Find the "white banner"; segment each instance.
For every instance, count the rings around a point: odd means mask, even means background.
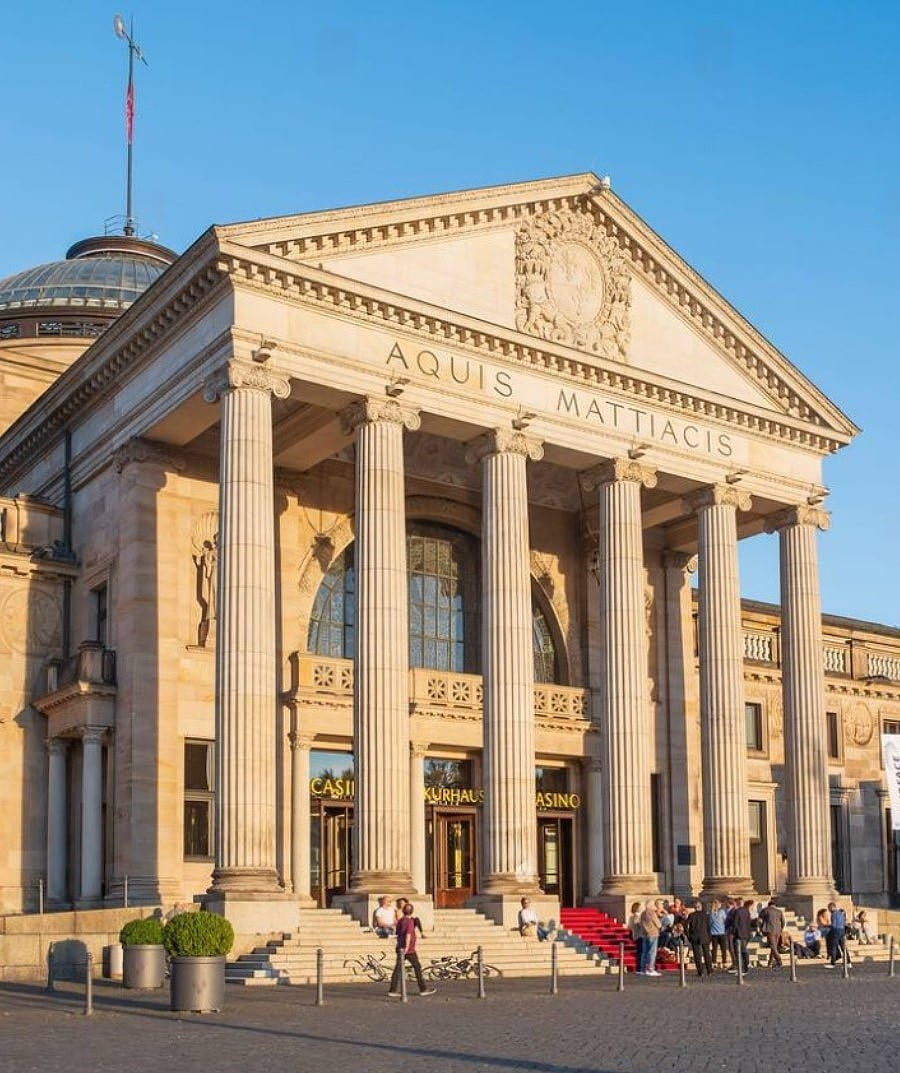
[[[882,734],[881,738],[885,776],[888,786],[892,820],[892,828],[895,832],[900,830],[900,734]]]

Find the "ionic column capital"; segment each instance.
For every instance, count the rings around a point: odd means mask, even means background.
[[[693,511],[715,506],[729,506],[744,512],[749,511],[753,505],[751,495],[732,484],[717,484],[702,488],[686,497],[686,501]]]
[[[353,434],[360,425],[379,422],[396,424],[413,432],[421,426],[420,410],[402,403],[395,398],[381,398],[369,396],[352,404],[340,413],[341,425],[345,434]]]
[[[290,731],[288,736],[290,747],[292,751],[301,750],[309,750],[316,739],[314,734],[306,734],[296,731]]]
[[[90,744],[102,744],[107,732],[106,727],[86,726],[80,729],[79,733],[85,745]]]
[[[603,462],[578,475],[584,491],[590,491],[607,484],[620,481],[634,482],[648,489],[657,486],[657,471],[653,467],[642,465],[639,461],[627,458],[614,458]]]
[[[698,568],[698,555],[671,550],[667,550],[663,552],[663,564],[666,569],[688,574],[692,574],[696,572]]]
[[[466,451],[466,461],[471,464],[479,462],[490,456],[505,453],[523,455],[526,460],[539,461],[543,458],[543,442],[520,431],[496,428],[481,435],[468,443]]]
[[[260,364],[234,360],[229,361],[211,374],[204,385],[203,392],[205,402],[214,403],[231,390],[238,389],[253,390],[271,394],[280,399],[285,399],[290,395],[291,389],[289,377]]]
[[[182,459],[177,457],[167,446],[139,437],[133,437],[114,451],[113,461],[116,472],[120,473],[130,464],[135,463],[153,466],[160,470],[171,470],[180,472],[186,470],[186,462]]]
[[[63,738],[55,737],[46,739],[46,747],[49,755],[54,756],[65,755],[68,749],[69,742]]]
[[[409,746],[411,759],[423,759],[426,755],[430,744],[425,742],[410,741]]]
[[[765,529],[768,534],[793,526],[809,526],[826,532],[831,524],[829,512],[813,505],[803,504],[789,507],[765,519]]]

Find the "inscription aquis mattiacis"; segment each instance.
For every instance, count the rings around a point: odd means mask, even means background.
[[[518,401],[529,407],[536,407],[630,436],[726,458],[733,457],[734,447],[730,434],[674,418],[647,408],[629,404],[597,393],[561,387],[547,388],[544,384],[540,385],[544,399],[539,401],[535,392],[535,383],[521,373],[494,367],[467,356],[427,349],[403,348],[395,341],[387,356],[385,365],[395,373],[401,370],[441,384],[465,387],[503,399]],[[527,391],[521,382],[528,379]]]

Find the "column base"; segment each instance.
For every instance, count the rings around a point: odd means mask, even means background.
[[[702,885],[702,894],[703,898],[712,897],[722,898],[726,896],[748,898],[762,892],[756,891],[753,879],[749,876],[738,877],[734,876],[716,876],[714,877],[704,877]]]
[[[465,907],[474,909],[503,927],[509,929],[518,929],[518,915],[521,908],[522,894],[502,894],[483,892],[466,900]],[[538,888],[537,893],[525,892],[539,920],[550,926],[551,920],[554,926],[558,926],[560,917],[560,905],[558,897],[542,894]]]
[[[413,897],[418,893],[413,886],[412,878],[410,872],[394,871],[376,871],[357,871],[352,875],[350,883],[350,894],[364,894],[377,896],[387,894],[392,897],[401,896],[408,896]]]
[[[830,901],[839,901],[840,897],[827,881],[806,880],[794,884],[790,884],[779,902],[791,909],[799,916],[803,917],[808,921],[814,920],[817,911],[828,906]],[[850,901],[849,894],[846,901]]]
[[[503,897],[514,896],[543,897],[538,876],[523,876],[518,874],[500,873],[495,873],[484,877],[480,887],[479,895],[487,895]]]
[[[379,893],[355,892],[334,896],[331,902],[332,908],[337,908],[349,915],[364,927],[371,927],[374,910],[378,905],[380,895],[384,893],[383,888]],[[424,931],[428,932],[434,930],[434,905],[431,895],[411,892],[408,899],[413,902],[415,916],[419,917]],[[402,892],[397,896],[407,897]]]
[[[293,897],[284,893],[219,891],[212,890],[197,898],[203,909],[217,913],[229,920],[237,936],[246,936],[275,933],[292,933],[298,931],[298,909],[296,901]]]
[[[240,894],[274,896],[282,896],[286,893],[274,869],[268,868],[246,868],[215,868],[212,874],[212,883],[206,893],[210,895]]]

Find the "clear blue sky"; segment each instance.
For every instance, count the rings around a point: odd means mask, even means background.
[[[175,3],[165,0],[129,10],[151,66],[139,68],[135,130],[135,207],[142,231],[181,251],[210,224],[588,170],[611,174],[615,190],[864,430],[855,443],[825,464],[834,528],[819,539],[824,610],[900,626],[898,429],[900,416],[897,332],[900,303],[898,180],[900,173],[900,4],[893,2],[636,3],[483,1],[448,4]],[[0,74],[4,152],[0,172],[0,276],[60,256],[71,241],[102,230],[104,218],[124,210],[123,104],[127,49],[112,31],[113,4],[48,2],[7,6]],[[778,600],[777,539],[761,536],[742,546],[742,586],[746,596]]]

